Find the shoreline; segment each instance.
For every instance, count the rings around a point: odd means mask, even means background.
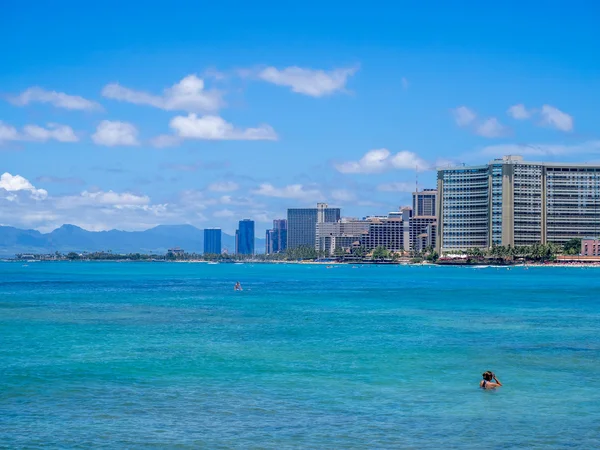
[[[248,264],[285,265],[304,265],[327,266],[333,268],[333,266],[412,266],[461,267],[482,269],[491,268],[505,269],[520,268],[527,269],[532,267],[536,268],[543,267],[600,268],[600,262],[592,262],[588,263],[578,262],[552,262],[544,263],[508,264],[457,264],[422,262],[417,263],[409,262],[349,262],[331,261],[327,262],[319,261],[250,261],[218,262],[202,260],[186,260],[182,261],[164,260],[99,260],[84,259],[76,260],[26,260],[4,259],[0,262],[13,263],[19,263],[25,266],[36,263],[70,263],[74,262],[97,263],[164,263],[222,265],[244,265]]]

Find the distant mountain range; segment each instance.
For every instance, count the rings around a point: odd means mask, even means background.
[[[190,253],[203,253],[203,230],[190,225],[162,225],[143,231],[135,231],[131,232],[116,230],[94,232],[85,230],[77,226],[67,224],[49,233],[41,233],[35,230],[25,230],[12,227],[0,226],[0,257],[11,257],[18,253],[53,253],[57,251],[62,253],[71,251],[80,252],[105,251],[110,250],[114,253],[165,253],[170,248],[179,247]],[[235,251],[235,237],[223,232],[222,237],[222,247],[231,253]],[[255,239],[255,253],[264,253],[265,245],[264,239]]]

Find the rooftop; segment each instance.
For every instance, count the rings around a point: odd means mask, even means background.
[[[463,169],[467,170],[472,169],[486,169],[489,165],[498,164],[512,164],[535,165],[542,165],[548,167],[580,168],[595,168],[600,170],[600,163],[584,163],[562,162],[525,161],[522,155],[506,155],[501,158],[496,158],[492,160],[487,164],[479,165],[468,165],[463,163],[463,165],[442,167],[437,168],[438,171],[451,170],[459,170]]]

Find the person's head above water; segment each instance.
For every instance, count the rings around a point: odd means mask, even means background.
[[[494,377],[494,376],[493,372],[489,371],[487,371],[482,374],[483,379],[487,381],[492,381]]]
[[[491,371],[487,371],[482,374],[483,380],[480,381],[479,386],[484,389],[495,389],[498,387],[502,386],[502,384],[497,378],[495,374]]]

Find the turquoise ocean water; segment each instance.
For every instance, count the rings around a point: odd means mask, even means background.
[[[600,269],[552,268],[477,269],[440,267],[352,266],[260,265],[133,263],[0,263],[0,447],[13,448],[474,448],[600,448],[600,399],[598,382],[600,366]],[[484,370],[494,370],[505,386],[497,392],[484,392],[476,388]],[[246,290],[234,293],[232,284],[239,280]]]

